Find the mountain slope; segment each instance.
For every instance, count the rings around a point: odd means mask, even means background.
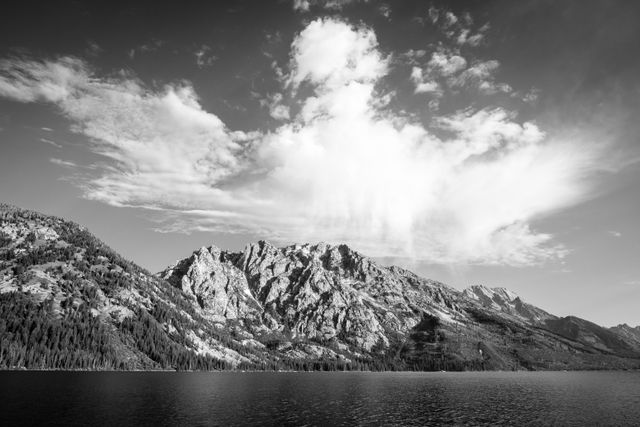
[[[506,369],[595,368],[603,365],[623,367],[636,365],[638,360],[624,358],[637,355],[613,340],[604,328],[596,330],[584,320],[579,326],[591,330],[591,334],[581,333],[570,334],[550,322],[559,318],[520,300],[506,290],[475,287],[460,292],[443,284],[422,278],[398,267],[382,267],[344,245],[297,245],[278,249],[266,242],[258,242],[237,253],[225,252],[216,247],[202,248],[158,274],[187,293],[192,293],[208,317],[224,325],[231,321],[247,335],[261,342],[268,335],[278,350],[302,356],[305,350],[296,344],[301,340],[312,340],[324,356],[333,357],[336,353],[348,360],[355,360],[366,354],[379,369]]]
[[[465,297],[476,301],[486,308],[499,312],[506,317],[535,327],[541,330],[545,330],[579,343],[608,353],[633,356],[638,350],[636,339],[640,338],[630,332],[625,336],[620,328],[619,333],[600,326],[586,320],[571,316],[560,318],[521,300],[517,295],[503,288],[489,288],[479,285],[474,285],[462,291]],[[630,327],[627,331],[633,331]]]
[[[397,267],[382,267],[344,245],[299,245],[277,248],[265,242],[250,244],[241,252],[226,252],[214,247],[202,248],[155,276],[119,256],[82,227],[64,220],[0,204],[0,368],[121,369],[412,369],[424,370],[457,369],[549,369],[638,368],[638,353],[622,338],[612,338],[587,321],[571,321],[579,327],[563,327],[558,318],[523,302],[504,290],[472,289],[462,292]]]
[[[525,302],[518,296],[504,288],[490,288],[480,285],[475,285],[467,288],[463,291],[463,296],[469,299],[476,301],[484,307],[490,309],[500,312],[506,316],[510,316],[515,320],[519,320],[527,323],[538,324],[548,319],[555,319],[556,317],[539,308]]]
[[[287,333],[291,338],[304,337],[320,342],[334,341],[342,346],[350,346],[367,351],[380,342],[388,346],[390,333],[411,330],[420,320],[419,313],[435,313],[448,318],[454,316],[456,291],[439,283],[426,280],[398,268],[387,269],[379,266],[343,245],[334,247],[325,244],[294,246],[278,249],[265,242],[247,245],[243,253],[226,253],[215,247],[202,248],[191,256],[162,272],[160,276],[177,285],[185,292],[193,294],[205,312],[213,319],[241,319],[244,326],[253,334],[268,332]]]
[[[225,331],[216,330],[181,292],[143,269],[121,257],[77,224],[6,205],[0,205],[0,346],[0,367],[54,368],[75,369],[194,369],[227,368],[252,363],[242,346],[229,338]],[[233,350],[236,345],[240,352]]]
[[[609,330],[614,333],[628,344],[632,346],[636,351],[640,351],[640,326],[632,327],[626,324],[622,324],[611,328]]]

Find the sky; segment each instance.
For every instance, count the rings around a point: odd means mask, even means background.
[[[474,284],[507,287],[529,302],[560,316],[575,315],[608,326],[624,323],[640,326],[640,56],[640,3],[625,1],[357,1],[286,0],[217,2],[23,2],[3,12],[0,28],[0,201],[70,219],[84,225],[122,255],[155,272],[209,244],[235,251],[259,239],[278,245],[311,242],[344,243],[386,265],[400,265],[459,289]]]

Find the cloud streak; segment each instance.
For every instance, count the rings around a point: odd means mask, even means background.
[[[44,138],[40,138],[40,141],[47,144],[51,145],[57,148],[62,148],[62,146],[54,141],[53,141],[49,139]]]
[[[375,33],[370,28],[328,18],[313,21],[293,39],[289,66],[282,79],[287,98],[279,95],[271,99],[272,115],[282,123],[270,132],[231,130],[215,115],[203,109],[193,88],[187,82],[153,90],[131,75],[97,76],[83,60],[67,57],[45,61],[14,58],[0,61],[0,96],[23,102],[45,101],[55,104],[72,123],[72,130],[87,137],[92,150],[109,159],[97,175],[87,176],[82,185],[85,197],[112,205],[144,208],[161,215],[160,231],[204,231],[247,232],[280,242],[318,241],[345,242],[372,256],[406,256],[431,262],[529,265],[562,255],[567,251],[547,234],[535,231],[531,222],[588,197],[587,180],[597,168],[599,150],[583,141],[556,139],[531,122],[518,123],[516,114],[500,108],[469,109],[437,118],[426,124],[393,111],[385,104],[389,94],[380,89],[391,67],[389,57],[380,50]],[[479,62],[469,66],[466,60],[434,51],[429,60],[441,79],[462,79],[460,87],[476,82],[492,82],[492,64]],[[459,22],[443,14],[449,27]],[[480,70],[475,76],[461,77],[474,68]],[[295,101],[284,106],[284,98]]]

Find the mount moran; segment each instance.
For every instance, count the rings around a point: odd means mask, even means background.
[[[155,275],[120,256],[79,225],[59,218],[0,204],[0,369],[167,369],[190,370],[233,369],[302,370],[469,370],[640,369],[640,327],[620,326],[608,329],[576,317],[558,317],[527,303],[506,289],[472,286],[461,292],[437,281],[422,278],[402,268],[382,266],[344,245],[308,244],[277,248],[264,241],[247,245],[242,252],[228,252],[214,246],[201,248]]]

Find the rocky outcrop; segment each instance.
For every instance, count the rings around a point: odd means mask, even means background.
[[[300,336],[324,342],[333,341],[368,351],[376,344],[389,345],[388,334],[407,334],[420,320],[423,313],[454,319],[459,311],[457,303],[458,292],[442,284],[420,278],[405,270],[395,267],[388,268],[382,267],[344,245],[334,246],[323,243],[299,245],[277,248],[267,242],[250,243],[241,254],[222,252],[214,246],[198,250],[190,257],[161,272],[160,276],[194,296],[209,314],[231,320],[241,318],[253,334],[268,331],[289,333],[293,339]]]
[[[258,316],[260,307],[250,292],[246,278],[234,265],[223,259],[221,251],[215,245],[208,248],[204,247],[194,253],[190,258],[181,261],[163,272],[161,277],[183,290],[186,294],[194,296],[200,307],[210,315],[221,319],[235,319],[252,320]]]
[[[477,302],[486,308],[498,311],[514,319],[529,323],[540,324],[544,323],[547,319],[556,319],[557,317],[548,313],[541,309],[525,302],[516,294],[504,288],[498,287],[490,288],[480,285],[474,285],[465,289],[463,292],[464,297]]]

